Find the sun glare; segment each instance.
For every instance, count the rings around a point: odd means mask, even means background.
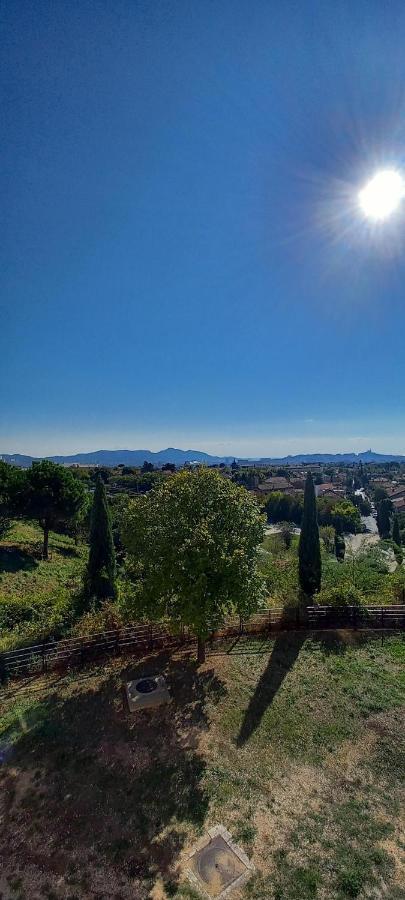
[[[359,204],[366,218],[376,221],[381,221],[386,219],[397,210],[405,194],[405,182],[401,175],[396,170],[383,170],[376,173],[373,178],[369,181],[359,193],[358,198]]]

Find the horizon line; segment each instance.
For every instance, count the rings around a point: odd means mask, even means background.
[[[371,447],[361,451],[351,450],[320,450],[289,452],[275,455],[267,454],[254,455],[238,454],[230,452],[222,453],[190,448],[185,449],[173,446],[168,446],[156,451],[143,447],[137,448],[110,448],[100,447],[96,449],[67,452],[59,452],[35,454],[29,452],[11,451],[0,451],[0,458],[19,456],[35,459],[42,459],[60,457],[64,458],[102,453],[135,453],[144,452],[156,456],[171,450],[183,453],[203,453],[212,458],[222,458],[245,459],[253,461],[263,459],[280,459],[304,456],[345,456],[350,455],[358,457],[366,453],[371,453],[384,456],[405,456],[405,453],[390,451],[373,450]]]

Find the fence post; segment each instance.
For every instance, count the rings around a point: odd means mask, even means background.
[[[115,651],[116,655],[119,655],[119,631],[117,628],[115,631]]]
[[[7,677],[5,659],[3,654],[0,654],[0,683],[5,683]]]
[[[43,674],[45,674],[47,669],[46,661],[45,644],[45,639],[43,639],[42,646],[42,670]]]
[[[84,643],[83,638],[81,638],[80,645],[80,661],[82,667],[84,664]]]
[[[153,650],[153,624],[150,624],[149,628],[148,637],[148,648],[149,650]]]

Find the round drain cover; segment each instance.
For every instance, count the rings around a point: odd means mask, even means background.
[[[155,679],[151,678],[146,678],[139,680],[136,684],[136,690],[141,693],[148,693],[152,692],[157,689],[157,685]]]
[[[227,885],[238,877],[239,873],[235,858],[233,854],[230,850],[220,847],[212,847],[208,846],[200,855],[197,864],[198,872],[202,881],[207,885],[216,884],[223,886]]]

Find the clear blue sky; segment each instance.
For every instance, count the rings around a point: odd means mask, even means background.
[[[55,2],[5,0],[1,15],[3,129],[0,376],[0,451],[43,453],[122,447],[159,448],[168,445],[250,455],[319,450],[375,449],[405,453],[405,218],[402,213],[373,231],[359,217],[355,193],[378,166],[405,167],[405,3],[401,2],[330,2],[251,0],[122,0]]]

